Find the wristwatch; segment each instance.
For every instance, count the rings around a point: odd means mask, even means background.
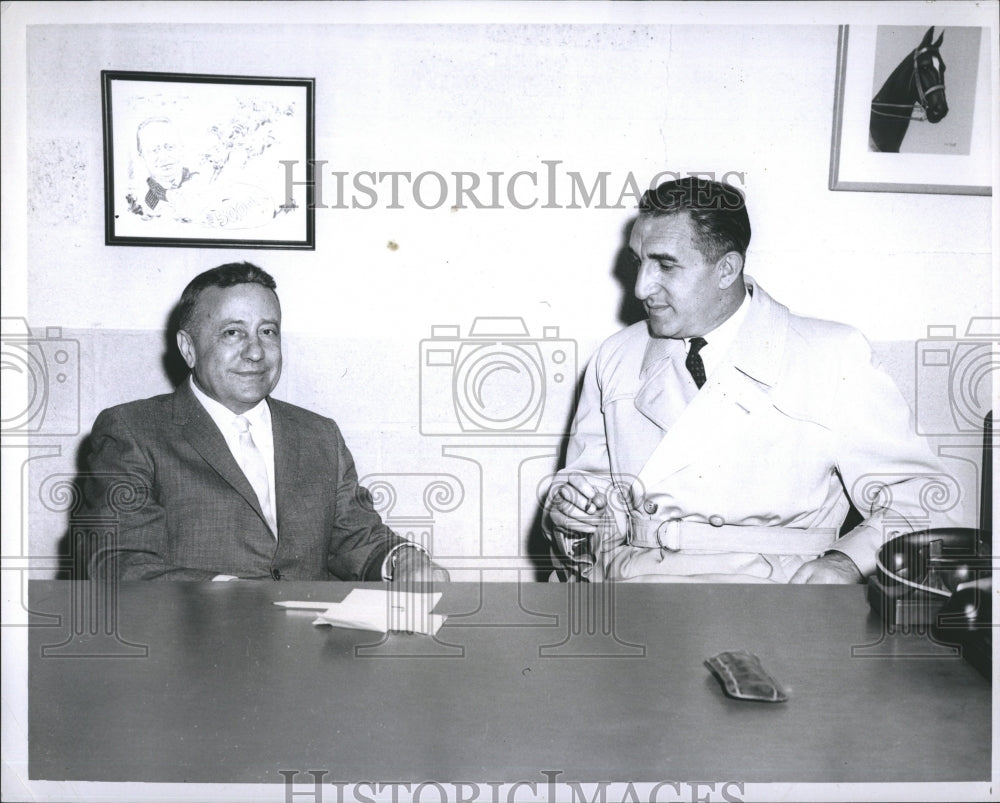
[[[428,556],[429,556],[428,550],[419,544],[411,543],[403,543],[396,546],[390,550],[383,562],[383,566],[382,577],[383,581],[392,581],[394,577],[398,559],[403,550],[408,549],[414,549]]]

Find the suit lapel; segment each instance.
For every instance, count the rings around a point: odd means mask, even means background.
[[[287,502],[294,497],[298,462],[297,458],[300,453],[298,430],[291,425],[280,404],[268,399],[271,415],[274,449],[275,472],[276,514],[280,532]]]
[[[186,381],[174,393],[174,421],[181,429],[183,436],[211,467],[246,500],[262,519],[264,518],[255,492],[233,456],[224,438],[213,420],[194,396]]]

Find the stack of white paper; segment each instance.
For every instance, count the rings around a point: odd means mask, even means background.
[[[327,625],[380,632],[399,631],[426,634],[435,634],[446,619],[446,615],[431,613],[441,597],[441,592],[421,593],[374,589],[353,589],[341,603],[286,601],[276,601],[276,605],[286,608],[323,611],[314,621],[314,625]]]

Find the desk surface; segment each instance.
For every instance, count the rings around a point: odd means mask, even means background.
[[[136,583],[102,591],[97,584],[39,581],[30,583],[29,734],[30,778],[47,780],[283,782],[280,770],[328,770],[326,781],[544,781],[543,771],[561,771],[560,782],[725,779],[742,782],[989,781],[991,684],[968,664],[922,634],[889,633],[867,607],[862,586],[450,584],[436,610],[451,615],[436,638],[315,627],[315,614],[274,607],[274,600],[340,601],[353,586],[339,583]],[[728,699],[702,661],[726,648],[753,651],[790,694],[782,705]]]

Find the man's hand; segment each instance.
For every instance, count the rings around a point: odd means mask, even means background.
[[[578,473],[569,475],[552,488],[549,495],[548,512],[550,520],[554,528],[561,531],[584,535],[596,532],[607,505],[606,493],[596,488],[586,475]]]
[[[832,552],[819,558],[807,562],[798,569],[789,581],[792,584],[853,584],[861,582],[862,575],[856,564],[845,554],[838,552]]]
[[[391,580],[394,584],[445,583],[450,580],[448,572],[443,568],[434,563],[427,554],[417,549],[407,548],[400,550],[396,558]]]

